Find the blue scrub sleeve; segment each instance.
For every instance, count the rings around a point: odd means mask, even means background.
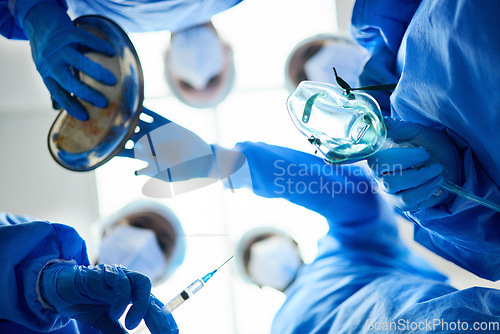
[[[9,39],[27,40],[27,37],[23,29],[23,25],[24,19],[31,8],[40,3],[53,3],[67,10],[68,8],[66,2],[63,0],[0,0],[0,34]],[[43,30],[43,27],[39,28]]]
[[[239,4],[242,0],[157,0],[127,0],[126,2],[117,0],[68,0],[69,6],[77,16],[88,15],[104,15],[118,24],[128,33],[168,30],[172,32],[177,32],[186,29],[190,27],[209,22],[213,16]]]
[[[50,331],[58,329],[66,325],[71,319],[61,316],[52,309],[42,306],[38,299],[37,286],[38,274],[49,261],[67,261],[82,265],[90,265],[87,254],[85,242],[73,228],[65,225],[43,221],[39,221],[27,216],[17,216],[7,213],[0,213],[0,249],[1,259],[0,294],[1,298],[0,309],[0,318],[18,324],[35,331]]]
[[[283,147],[271,145],[259,142],[243,142],[237,144],[234,149],[243,154],[246,158],[251,177],[251,183],[247,184],[256,195],[268,198],[283,198],[293,203],[318,213],[335,223],[352,223],[358,221],[370,220],[379,215],[372,210],[358,211],[352,203],[356,202],[360,205],[375,208],[377,204],[376,196],[365,173],[359,166],[349,165],[331,165],[326,163],[319,157],[306,153]]]
[[[407,257],[407,250],[399,238],[393,209],[389,207],[375,191],[369,178],[367,178],[362,168],[355,165],[341,165],[337,166],[327,164],[320,158],[313,155],[283,147],[270,145],[263,143],[243,142],[236,145],[234,149],[245,155],[251,175],[251,181],[247,185],[256,195],[268,198],[281,198],[320,214],[326,218],[330,228],[328,234],[339,242],[339,247],[346,246],[363,249],[374,249],[381,254]]]
[[[352,15],[350,31],[352,35],[358,42],[361,45],[370,51],[383,45],[387,46],[395,56],[397,53],[403,36],[413,16],[422,0],[357,0],[354,6]]]

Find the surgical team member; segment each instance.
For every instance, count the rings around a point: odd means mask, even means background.
[[[99,37],[74,26],[67,13],[68,7],[76,15],[101,15],[109,18],[124,28],[127,33],[163,30],[169,30],[177,36],[185,35],[185,38],[193,38],[196,42],[188,45],[198,57],[183,59],[189,64],[183,69],[192,67],[200,69],[194,86],[199,87],[203,82],[207,83],[218,73],[230,72],[232,60],[232,52],[226,52],[215,30],[203,24],[210,22],[212,16],[237,4],[242,0],[206,1],[201,2],[193,0],[177,1],[160,0],[156,1],[130,1],[125,4],[121,1],[113,0],[96,1],[92,0],[71,0],[67,3],[63,0],[22,0],[16,1],[0,0],[0,34],[9,39],[28,39],[31,45],[32,55],[38,71],[57,106],[64,108],[72,116],[80,120],[88,120],[87,113],[77,100],[77,97],[98,107],[105,108],[108,100],[102,94],[84,84],[74,75],[74,71],[80,71],[107,85],[114,85],[117,79],[112,73],[83,55],[84,50],[93,50],[111,57],[115,52],[108,43]],[[173,41],[171,49],[187,46]],[[201,60],[199,55],[204,53],[200,50],[204,51],[205,57]],[[225,84],[230,85],[231,81],[226,79]],[[174,53],[187,51],[178,51],[170,50]],[[205,38],[197,38],[200,34]]]
[[[1,266],[0,293],[2,300],[0,304],[0,333],[39,333],[43,332],[76,334],[81,333],[95,334],[99,332],[106,333],[128,333],[118,321],[129,305],[132,304],[125,319],[125,326],[130,329],[136,327],[143,318],[151,333],[178,333],[177,326],[171,314],[161,310],[162,304],[151,292],[151,281],[147,276],[118,265],[101,264],[91,267],[87,254],[85,242],[74,229],[66,225],[37,220],[31,217],[0,212],[0,252],[2,256]]]
[[[377,178],[393,204],[406,212],[407,216],[415,222],[415,240],[439,255],[482,277],[492,280],[500,280],[500,262],[498,256],[500,252],[500,213],[438,189],[445,176],[472,193],[500,204],[500,163],[498,127],[500,123],[500,95],[495,90],[500,84],[500,73],[497,69],[500,50],[500,22],[496,14],[500,9],[500,2],[484,0],[459,0],[455,1],[421,0],[400,1],[394,0],[357,0],[353,9],[352,33],[356,40],[369,51],[370,56],[360,77],[361,85],[372,85],[399,82],[393,94],[377,97],[389,102],[393,118],[414,122],[408,125],[397,121],[389,121],[387,135],[397,142],[413,142],[413,148],[392,148],[378,153],[368,160]]]
[[[181,264],[184,260],[186,249],[186,241],[182,226],[176,215],[163,203],[149,199],[137,199],[128,203],[119,210],[105,218],[98,221],[92,226],[99,244],[98,249],[97,263],[114,264],[119,264],[131,270],[136,271],[148,276],[154,287],[166,281]]]
[[[319,240],[318,255],[312,263],[301,266],[294,281],[284,289],[286,300],[274,318],[271,333],[455,333],[459,332],[496,333],[500,330],[500,290],[477,287],[462,290],[458,290],[449,284],[446,277],[434,270],[421,258],[407,248],[399,238],[393,209],[372,189],[369,179],[358,166],[326,166],[321,158],[289,149],[260,143],[238,143],[234,149],[245,154],[252,179],[238,177],[238,173],[232,176],[233,187],[249,187],[257,195],[268,198],[282,198],[320,214],[326,218],[330,228],[326,236]],[[298,268],[287,264],[297,262],[284,260],[294,257],[277,255],[275,274],[282,268]],[[261,243],[264,249],[280,250]],[[285,272],[284,282],[291,275]],[[322,191],[320,184],[327,185]],[[283,247],[286,254],[291,253]]]
[[[303,264],[303,262],[298,244],[288,233],[280,229],[270,226],[264,226],[255,228],[248,231],[238,240],[235,249],[235,261],[240,274],[245,281],[258,285],[259,287],[268,286],[283,292],[289,287],[296,278],[299,271]]]
[[[332,67],[335,67],[344,80],[348,82],[351,87],[359,87],[358,77],[367,54],[366,50],[358,45],[353,39],[347,36],[338,33],[336,34],[321,34],[310,37],[298,43],[290,53],[287,58],[285,66],[285,86],[289,92],[293,92],[297,87],[300,82],[305,80],[329,83],[337,85]]]
[[[164,59],[165,69],[164,73],[166,81],[172,92],[179,100],[194,108],[209,108],[214,107],[224,100],[229,94],[235,82],[235,71],[232,47],[222,40],[217,30],[212,23],[208,23],[188,28],[181,31],[172,33],[170,45],[166,51]]]

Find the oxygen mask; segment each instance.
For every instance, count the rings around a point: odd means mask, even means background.
[[[354,93],[349,90],[345,90],[340,87],[325,83],[309,81],[303,81],[289,97],[287,103],[288,112],[298,130],[307,137],[309,142],[323,155],[326,161],[333,164],[354,162],[365,158],[378,151],[384,144],[386,137],[386,130],[380,108],[375,100],[369,94],[358,92]]]

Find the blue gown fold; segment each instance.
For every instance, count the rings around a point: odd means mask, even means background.
[[[497,14],[500,10],[500,2],[484,0],[460,0],[446,1],[434,0],[412,1],[386,0],[358,0],[354,8],[352,22],[352,34],[362,45],[372,50],[387,48],[392,52],[372,54],[386,59],[372,64],[395,62],[393,74],[399,77],[398,87],[390,96],[390,106],[393,117],[420,123],[426,126],[444,130],[456,146],[463,164],[464,177],[459,185],[468,191],[496,203],[500,203],[500,139],[497,128],[500,123],[500,95],[496,91],[500,84],[500,72],[498,68],[500,21]],[[416,223],[415,240],[434,252],[481,277],[495,281],[500,279],[500,228],[500,213],[459,197],[455,197],[448,203],[425,210],[407,212],[407,216]]]

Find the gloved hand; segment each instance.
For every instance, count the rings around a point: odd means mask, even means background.
[[[107,100],[103,95],[80,81],[74,74],[74,70],[83,72],[96,80],[108,85],[114,85],[117,81],[116,77],[107,69],[91,60],[82,54],[83,49],[91,50],[109,56],[113,56],[115,52],[111,45],[101,38],[74,25],[64,9],[55,3],[51,2],[40,2],[29,10],[22,22],[26,34],[30,41],[33,59],[42,78],[54,101],[67,111],[69,115],[83,121],[88,119],[88,115],[76,98],[77,97],[101,109],[107,106]]]
[[[211,146],[196,134],[173,122],[171,122],[149,132],[148,136],[144,135],[137,140],[134,146],[134,158],[149,163],[146,167],[135,172],[136,175],[145,175],[153,177],[144,184],[142,191],[145,196],[157,198],[169,198],[183,193],[202,188],[221,180],[226,180],[230,189],[235,189],[231,176],[242,168],[246,161],[246,157],[241,153],[235,150],[229,150],[216,146]],[[192,180],[192,182],[177,182]]]
[[[151,294],[151,283],[148,277],[141,274],[116,265],[81,266],[65,263],[53,263],[42,270],[39,289],[42,298],[60,314],[91,326],[104,333],[128,333],[117,321],[130,303],[133,303],[125,319],[125,326],[129,329],[135,328],[143,318],[152,334],[171,333],[178,333],[177,326],[171,314],[167,311],[162,311],[163,304]]]
[[[359,78],[360,85],[361,87],[373,85],[390,84],[398,83],[399,78],[396,74],[396,57],[385,44],[376,47],[374,50],[371,50],[370,55],[361,72]],[[367,91],[367,93],[375,98],[386,115],[390,112],[390,99],[391,91]]]
[[[439,189],[444,179],[455,183],[459,182],[461,172],[459,155],[455,146],[446,134],[436,129],[430,128],[417,123],[401,121],[386,117],[387,138],[397,144],[392,147],[378,152],[366,159],[379,186],[386,192],[391,203],[404,211],[425,209],[436,205],[445,201],[449,195],[447,191]]]
[[[173,122],[170,122],[150,132],[148,136],[141,137],[134,146],[134,158],[140,160],[147,162],[148,166],[140,170],[136,171],[136,175],[146,175],[174,182],[189,180],[195,178],[217,178],[213,153],[210,145],[195,133]]]

